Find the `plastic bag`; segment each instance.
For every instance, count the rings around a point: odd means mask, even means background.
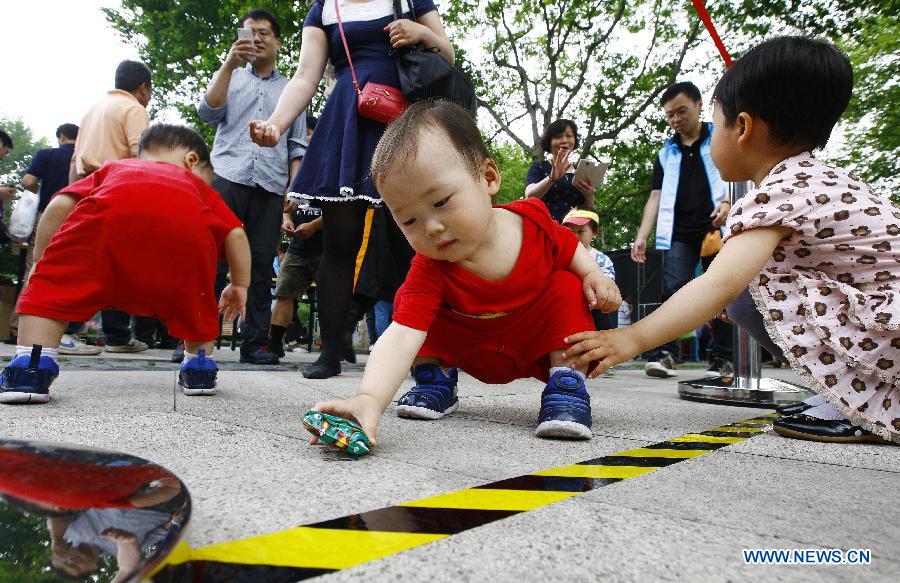
[[[23,191],[19,196],[13,207],[10,217],[8,232],[11,239],[20,243],[27,241],[34,230],[39,201],[38,194],[28,191]]]

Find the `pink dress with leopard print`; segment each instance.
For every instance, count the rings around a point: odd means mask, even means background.
[[[734,204],[726,226],[726,239],[754,227],[779,226],[793,228],[793,234],[783,239],[749,290],[764,318],[769,335],[782,350],[795,371],[802,375],[816,392],[838,407],[851,421],[880,436],[900,443],[900,283],[900,210],[886,197],[877,195],[853,173],[826,165],[805,151],[778,164],[758,186]]]

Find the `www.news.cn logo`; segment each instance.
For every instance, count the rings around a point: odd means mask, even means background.
[[[850,549],[845,551],[840,549],[743,549],[742,553],[745,564],[762,565],[801,565],[805,564],[820,565],[867,565],[871,563],[871,549]]]

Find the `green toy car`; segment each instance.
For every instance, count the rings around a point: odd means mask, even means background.
[[[370,452],[371,444],[362,429],[357,423],[340,417],[311,410],[303,416],[303,424],[305,428],[322,442],[345,450],[352,455],[361,456]]]

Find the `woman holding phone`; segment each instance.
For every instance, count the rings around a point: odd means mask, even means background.
[[[344,344],[345,319],[353,294],[356,258],[361,248],[368,206],[382,202],[369,177],[372,154],[385,128],[383,124],[357,116],[357,97],[337,20],[339,13],[360,88],[370,82],[399,87],[397,66],[390,49],[416,44],[437,50],[448,62],[453,63],[455,55],[432,0],[400,0],[403,19],[395,20],[393,0],[315,0],[311,5],[302,30],[302,48],[296,72],[283,91],[275,110],[268,120],[250,122],[251,140],[262,146],[273,145],[299,114],[309,105],[323,75],[327,60],[333,64],[336,83],[323,110],[301,167],[291,188],[290,198],[305,200],[323,209],[323,253],[316,279],[320,301],[319,315],[322,332],[322,351],[318,360],[303,369],[305,378],[326,378],[339,374]],[[386,223],[394,261],[405,261],[404,277],[413,253],[391,217]],[[415,21],[410,11],[410,1],[415,13]]]
[[[550,154],[550,159],[533,163],[529,169],[525,191],[526,197],[538,197],[546,204],[552,217],[560,224],[568,212],[574,208],[583,206],[595,211],[596,205],[594,194],[596,186],[589,178],[581,179],[573,183],[573,166],[569,161],[569,156],[579,144],[578,130],[574,122],[568,119],[557,119],[547,126],[541,138],[541,144],[544,151]]]

